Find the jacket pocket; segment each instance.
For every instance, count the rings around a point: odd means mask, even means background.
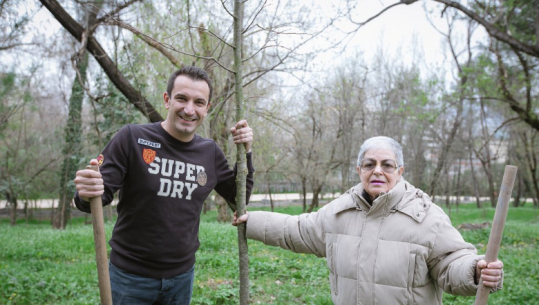
[[[330,282],[331,288],[334,294],[338,296],[338,277],[336,268],[337,264],[336,262],[337,256],[337,244],[335,243],[328,243],[327,256],[327,262],[328,268],[330,271]]]
[[[413,291],[414,277],[416,266],[416,255],[415,253],[411,253],[409,263],[408,269],[407,288],[407,296],[408,294],[407,300],[407,304],[413,304]]]
[[[430,279],[428,273],[429,272],[427,264],[425,255],[422,253],[417,253],[415,259],[415,268],[414,273],[413,286],[414,288],[426,286],[430,281]]]

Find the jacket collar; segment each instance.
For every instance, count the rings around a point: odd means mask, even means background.
[[[389,192],[385,193],[382,192],[372,203],[372,205],[362,196],[364,189],[362,183],[358,184],[353,188],[354,194],[357,199],[360,209],[368,212],[366,213],[376,213],[376,211],[387,211],[391,210],[400,202],[405,190],[404,179],[401,178],[396,184]]]
[[[419,223],[422,222],[431,206],[433,204],[429,196],[421,190],[416,188],[408,182],[404,181],[405,191],[401,200],[396,207],[396,210],[409,216]]]
[[[332,211],[332,214],[337,214],[343,211],[350,209],[356,209],[361,210],[358,203],[358,197],[357,199],[354,193],[357,186],[352,188],[347,191],[341,196],[335,200],[335,206]]]
[[[393,210],[407,215],[419,223],[423,221],[432,203],[428,195],[401,178],[401,180],[387,193],[383,193],[374,201],[372,205],[367,202],[362,196],[364,190],[361,183],[348,190],[346,194],[350,196],[343,196],[340,198],[350,198],[353,200],[344,200],[336,199],[340,201],[334,209],[332,213],[336,214],[349,209],[353,209],[362,210],[368,213],[386,212]]]

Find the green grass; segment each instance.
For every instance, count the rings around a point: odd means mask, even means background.
[[[20,222],[12,228],[7,220],[0,220],[0,304],[98,304],[99,301],[91,225],[84,224],[83,220],[77,219],[64,231],[53,230],[48,222]],[[328,274],[325,260],[311,255],[297,254],[277,248],[266,246],[259,242],[249,241],[251,304],[331,304]],[[539,210],[527,207],[518,209],[510,208],[499,256],[505,265],[505,281],[503,290],[490,296],[488,304],[539,304],[537,297],[539,289],[539,250],[537,245],[539,241]],[[197,254],[196,274],[192,304],[238,304],[238,257],[236,228],[230,225],[216,222],[215,211],[202,216],[200,232],[201,247]],[[462,205],[458,211],[453,207],[450,215],[454,226],[463,223],[491,221],[495,210],[488,208],[479,210],[471,205]],[[478,247],[480,254],[485,252],[489,234],[489,229],[462,232],[466,240]],[[444,304],[473,304],[473,297],[459,297],[444,295]],[[288,207],[276,210],[283,213],[297,214],[301,212],[301,207]],[[106,223],[107,238],[111,235],[113,224]]]

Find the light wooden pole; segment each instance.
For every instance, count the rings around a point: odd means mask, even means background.
[[[106,243],[104,223],[103,210],[101,196],[90,198],[90,205],[92,220],[94,239],[95,247],[99,289],[100,293],[101,305],[112,305],[111,289],[108,264],[108,259]],[[88,165],[86,169],[91,169],[98,172],[99,170],[97,165]]]
[[[501,242],[504,227],[508,211],[511,196],[517,172],[517,166],[507,165],[505,169],[497,204],[486,252],[485,259],[487,263],[493,262],[497,260]],[[474,305],[486,305],[489,297],[490,287],[485,287],[481,279],[480,278],[479,286],[477,291]]]

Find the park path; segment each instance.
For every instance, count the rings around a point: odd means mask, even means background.
[[[58,203],[58,200],[48,199],[42,199],[38,200],[29,200],[29,208],[48,208],[57,207]],[[297,201],[302,200],[302,196],[298,193],[288,193],[286,194],[273,194],[271,195],[274,202],[284,202]],[[249,201],[252,206],[264,206],[267,204],[269,207],[269,201],[270,199],[268,194],[252,194]],[[340,195],[338,193],[332,194],[324,194],[324,199],[333,199],[338,197]],[[4,200],[0,200],[0,209],[5,209],[7,202]],[[19,200],[18,209],[24,209],[24,200]],[[307,199],[311,200],[313,196],[312,193],[307,193]],[[117,201],[112,203],[113,206],[117,204]]]
[[[302,200],[301,194],[297,193],[288,193],[286,194],[271,194],[273,201],[279,205]],[[29,208],[44,208],[49,209],[52,207],[57,207],[58,200],[48,199],[42,199],[40,200],[29,200]],[[249,201],[249,206],[269,206],[270,199],[268,194],[252,194]],[[460,202],[464,204],[469,203],[475,203],[475,198],[470,196],[461,196]],[[325,201],[331,200],[338,197],[341,194],[337,193],[332,194],[328,193],[323,196],[322,200]],[[0,210],[6,208],[6,200],[0,200]],[[24,200],[19,200],[18,209],[24,209]],[[436,196],[437,202],[442,202],[446,199],[444,197]],[[313,197],[312,193],[307,193],[307,200],[310,201]],[[480,201],[486,201],[491,200],[487,197],[481,197]],[[525,200],[528,203],[534,203],[530,197]],[[114,201],[112,205],[116,205],[118,201]],[[451,201],[456,202],[452,195]]]

